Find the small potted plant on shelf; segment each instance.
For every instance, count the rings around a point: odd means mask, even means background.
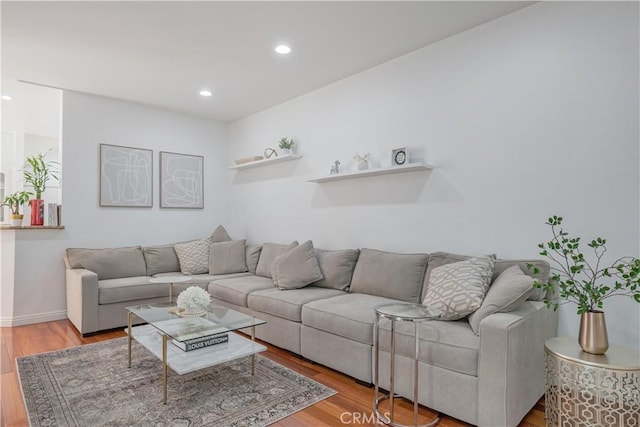
[[[25,181],[33,187],[35,194],[35,199],[30,201],[31,213],[31,225],[44,225],[44,200],[41,199],[43,193],[46,189],[46,184],[51,178],[58,179],[58,162],[48,161],[45,160],[46,152],[33,156],[27,157],[23,173]]]
[[[293,138],[289,139],[285,137],[283,137],[279,142],[279,147],[282,151],[283,156],[284,155],[288,155],[293,153],[293,150],[294,142]]]
[[[23,214],[20,214],[20,207],[27,203],[32,193],[23,191],[19,191],[9,195],[5,197],[1,206],[8,206],[10,210],[11,214],[10,215],[11,225],[16,226],[22,225],[23,218]]]
[[[583,351],[594,354],[604,354],[608,348],[608,340],[603,309],[603,299],[618,295],[631,297],[640,304],[640,259],[629,256],[619,258],[609,265],[603,266],[602,259],[606,251],[606,239],[597,237],[586,245],[593,249],[592,262],[588,262],[580,247],[581,237],[572,237],[561,227],[563,218],[554,215],[545,223],[550,226],[553,237],[549,242],[537,245],[541,250],[540,255],[547,257],[551,262],[551,277],[547,284],[534,281],[534,287],[557,293],[560,301],[545,299],[546,307],[553,307],[555,311],[561,303],[574,302],[577,306],[577,314],[581,316],[580,322],[579,343]],[[529,265],[535,275],[540,270]]]

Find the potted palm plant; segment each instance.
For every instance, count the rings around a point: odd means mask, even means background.
[[[30,200],[31,214],[31,225],[40,226],[44,224],[44,200],[42,200],[42,194],[46,189],[46,184],[51,178],[58,179],[58,162],[48,161],[45,160],[46,153],[41,153],[33,156],[27,157],[23,172],[25,181],[33,187],[35,194],[35,199]]]
[[[11,225],[16,226],[22,225],[23,218],[23,214],[20,213],[20,207],[27,203],[32,193],[23,191],[19,191],[21,192],[16,192],[5,197],[1,206],[8,206],[10,211],[10,217]]]
[[[608,340],[603,309],[603,300],[613,296],[629,296],[640,304],[640,259],[629,256],[622,257],[607,265],[602,262],[607,248],[605,239],[598,237],[587,244],[593,251],[592,262],[588,262],[580,247],[581,237],[572,237],[561,227],[563,218],[554,215],[545,223],[551,227],[553,238],[548,242],[537,245],[541,250],[540,255],[547,257],[551,262],[551,278],[548,283],[533,282],[535,287],[557,293],[560,301],[545,299],[546,306],[557,309],[559,304],[570,302],[577,304],[577,314],[581,316],[579,336],[579,343],[583,351],[594,354],[604,354],[608,348]],[[535,275],[539,272],[537,268],[529,265]]]

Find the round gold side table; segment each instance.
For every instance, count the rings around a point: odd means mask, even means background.
[[[575,337],[559,337],[547,340],[545,344],[545,366],[546,376],[545,413],[548,426],[559,426],[640,427],[640,352],[626,347],[612,345],[604,355],[594,355],[582,351]]]

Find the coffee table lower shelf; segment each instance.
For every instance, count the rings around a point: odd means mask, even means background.
[[[229,331],[229,340],[225,343],[187,352],[180,349],[167,340],[166,356],[167,366],[180,375],[185,374],[241,358],[254,355],[267,350],[265,346]],[[163,361],[163,336],[156,328],[150,325],[132,327],[132,338],[148,350],[161,361]],[[166,388],[164,393],[166,405]]]

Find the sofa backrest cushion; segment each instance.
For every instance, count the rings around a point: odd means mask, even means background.
[[[238,240],[234,241],[219,242],[210,244],[209,259],[209,275],[220,275],[247,272],[246,257],[246,240]]]
[[[539,259],[516,259],[512,260],[502,259],[497,259],[494,266],[494,271],[492,281],[496,279],[500,274],[508,268],[514,265],[518,265],[524,273],[544,283],[549,280],[550,270],[550,266],[546,261]],[[422,294],[422,300],[427,292],[429,278],[432,270],[437,267],[451,263],[469,259],[471,256],[462,255],[443,252],[430,253],[428,266],[424,280],[424,284]],[[545,296],[544,290],[540,289],[536,289],[529,295],[528,300],[539,301],[543,300]],[[528,264],[531,264],[539,269],[539,273],[534,275],[533,270],[528,268]]]
[[[180,271],[180,265],[173,244],[169,245],[163,245],[144,247],[142,249],[146,265],[146,275],[151,276],[157,274],[171,272],[176,272]]]
[[[403,254],[386,252],[370,249],[362,249],[356,263],[350,288],[350,292],[368,294],[410,302],[419,302],[420,295],[428,258],[428,254]]]
[[[133,247],[111,248],[96,249],[78,248],[68,248],[66,251],[69,264],[71,268],[82,268],[95,272],[99,280],[114,279],[126,277],[143,276],[147,276],[145,260],[140,246]]]
[[[274,284],[279,290],[294,289],[300,289],[307,285],[323,278],[315,253],[312,242],[309,240],[302,244],[289,249],[277,257],[275,259],[271,266],[271,273]]]
[[[316,257],[321,271],[323,275],[323,279],[313,283],[314,286],[341,290],[346,291],[350,286],[354,270],[360,251],[359,249],[329,250],[315,249]]]
[[[247,267],[249,272],[255,274],[256,272],[257,264],[258,264],[262,249],[263,245],[246,245],[246,261]]]
[[[271,266],[276,257],[282,254],[291,248],[298,246],[298,242],[295,241],[288,245],[272,243],[266,243],[263,245],[259,260],[256,269],[256,275],[269,278],[272,278],[271,271]]]

